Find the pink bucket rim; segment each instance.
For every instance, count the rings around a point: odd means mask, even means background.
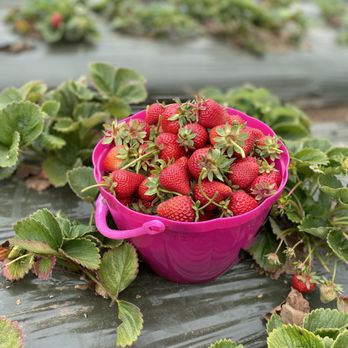
[[[214,219],[205,221],[189,222],[184,222],[171,220],[157,215],[151,215],[137,212],[124,205],[113,195],[104,188],[99,186],[100,193],[105,197],[106,195],[110,200],[115,200],[118,204],[122,205],[122,209],[126,212],[135,216],[148,218],[150,217],[154,219],[159,220],[165,223],[177,224],[182,226],[189,224],[207,224],[205,225],[214,224],[221,221],[231,221],[231,219],[236,220],[241,217],[248,217],[258,213],[260,211],[266,206],[272,206],[281,194],[288,180],[288,169],[290,161],[290,155],[284,144],[280,139],[282,152],[281,157],[283,160],[284,169],[282,166],[282,180],[275,194],[267,198],[254,209],[246,213],[240,215],[229,217],[214,218]],[[97,168],[100,156],[96,153],[99,147],[108,147],[109,145],[102,144],[104,136],[96,145],[93,151],[92,160],[93,158],[94,176],[97,183],[100,183],[102,178],[102,171]],[[240,116],[248,122],[249,121],[255,122],[263,127],[267,128],[269,135],[276,135],[272,128],[263,122],[236,109],[227,107],[228,114],[236,114]],[[122,120],[123,122],[127,122],[132,119],[143,118],[141,117],[146,111],[146,110],[142,110]],[[280,158],[274,162],[281,164]]]

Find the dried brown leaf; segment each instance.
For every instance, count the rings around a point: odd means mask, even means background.
[[[51,184],[48,179],[42,178],[39,176],[33,176],[26,179],[25,184],[27,188],[33,189],[39,192],[41,192],[47,189],[51,186]]]
[[[275,307],[272,311],[268,313],[264,316],[266,320],[269,320],[272,314],[274,313],[279,314],[284,324],[294,324],[299,326],[303,326],[303,322],[304,318],[310,311],[310,307],[309,303],[303,296],[300,292],[292,288],[285,301],[284,301],[279,305]]]
[[[348,312],[348,296],[340,295],[342,296],[338,296],[337,301],[337,309],[340,311],[344,312]]]

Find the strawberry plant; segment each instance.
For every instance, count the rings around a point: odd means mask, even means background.
[[[13,321],[3,316],[0,316],[0,346],[4,348],[23,348],[24,346],[23,334],[22,330],[19,325],[16,321]]]
[[[130,112],[130,104],[140,102],[146,98],[145,79],[134,71],[124,68],[116,69],[107,64],[99,63],[94,63],[89,65],[89,73],[93,88],[88,86],[86,76],[74,81],[66,81],[53,90],[48,91],[46,85],[39,81],[32,81],[19,88],[7,88],[0,93],[0,118],[2,126],[0,133],[0,178],[4,178],[14,173],[22,158],[30,157],[39,162],[45,174],[54,186],[64,186],[67,181],[66,172],[74,167],[90,163],[92,150],[100,136],[100,125],[110,119],[126,117]]]
[[[84,41],[92,43],[96,41],[98,37],[98,33],[92,16],[90,12],[83,2],[78,0],[55,0],[51,1],[41,0],[30,0],[17,7],[12,8],[7,15],[6,20],[12,27],[14,31],[21,35],[35,37],[43,40],[49,43],[54,43],[62,41],[71,42],[75,42]]]
[[[335,299],[340,293],[340,287],[334,282],[338,262],[348,263],[348,239],[347,234],[348,212],[348,190],[346,178],[348,167],[348,147],[334,147],[327,139],[316,139],[311,137],[308,119],[302,111],[292,105],[283,105],[280,100],[265,89],[247,86],[224,93],[214,88],[207,88],[201,91],[202,95],[214,98],[222,104],[234,107],[256,117],[269,124],[273,129],[285,142],[290,152],[291,158],[288,183],[282,196],[273,208],[269,219],[258,236],[257,242],[248,250],[260,268],[277,276],[284,272],[293,273],[293,287],[309,293],[318,283],[324,302]],[[276,187],[267,187],[269,164],[264,162],[261,166],[265,172],[255,180],[267,180],[262,183],[256,181],[252,186],[255,196],[267,194]],[[322,267],[321,272],[327,273],[330,279],[320,278],[313,274],[313,265],[316,260]],[[247,180],[250,176],[243,176],[242,180]],[[238,177],[238,171],[231,175]],[[265,151],[260,145],[260,153]],[[238,161],[231,165],[237,167]],[[270,181],[272,186],[275,181]]]
[[[118,309],[118,317],[121,322],[117,329],[117,346],[125,347],[133,343],[142,331],[143,319],[139,308],[131,303],[120,299],[119,294],[131,284],[138,272],[138,261],[137,254],[133,246],[126,242],[105,239],[97,232],[93,223],[93,217],[94,209],[92,209],[89,225],[76,221],[72,221],[59,213],[54,214],[46,209],[41,209],[13,225],[15,236],[9,240],[9,246],[3,245],[2,249],[7,251],[2,257],[2,275],[10,281],[17,281],[23,278],[30,272],[39,278],[44,280],[50,277],[56,265],[82,274],[91,289],[98,295],[110,299],[112,304],[116,304]],[[72,189],[79,197],[87,202],[93,203],[98,193],[96,189],[83,194],[82,188],[94,183],[92,168],[82,167],[71,170],[68,174],[69,184]],[[1,325],[10,326],[0,318],[0,333],[6,328]],[[5,342],[15,338],[4,336]],[[7,335],[15,336],[16,332],[9,331]],[[15,347],[17,345],[5,345],[4,347]],[[3,337],[1,333],[0,344]]]

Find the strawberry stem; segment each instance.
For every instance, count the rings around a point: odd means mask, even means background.
[[[25,254],[14,259],[7,263],[6,262],[6,266],[8,266],[18,261],[19,260],[31,255],[31,253],[26,253],[28,254]]]
[[[332,281],[334,283],[336,275],[337,267],[337,259],[335,259],[334,264],[333,270]]]
[[[84,188],[84,189],[81,190],[81,193],[83,193],[91,189],[98,187],[108,187],[109,185],[107,183],[103,182],[102,183],[98,183]]]
[[[159,188],[160,191],[164,193],[173,194],[178,196],[182,196],[182,194],[178,193],[178,192],[166,190],[161,188]]]
[[[214,194],[205,205],[199,208],[199,210],[203,210],[212,203],[213,203],[218,194],[217,190]]]
[[[121,168],[123,170],[127,169],[135,164],[140,160],[142,159],[150,156],[159,151],[155,150],[154,150],[150,152],[138,157]]]
[[[302,184],[302,181],[298,181],[300,182],[297,182],[289,192],[288,191],[287,197],[290,197],[297,188],[298,187]]]
[[[207,170],[206,168],[202,168],[202,169],[199,176],[198,181],[198,187],[200,192],[207,201],[210,201],[211,198],[205,193],[202,187],[202,179],[205,174],[206,174]],[[211,202],[211,203],[220,208],[222,208],[223,207],[214,201]]]
[[[331,271],[328,266],[327,264],[321,256],[319,252],[315,251],[314,253],[317,258],[323,267],[326,271],[326,272],[330,274],[331,272]]]
[[[240,153],[242,157],[243,158],[247,157],[246,156],[244,151],[242,147],[238,145],[235,141],[231,140],[230,141],[234,146],[235,147],[238,149],[239,149]]]

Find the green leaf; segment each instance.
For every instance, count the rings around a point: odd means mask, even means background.
[[[96,184],[93,173],[93,169],[90,167],[79,167],[81,168],[76,168],[67,172],[68,181],[69,185],[75,194],[80,198],[88,202],[94,202],[99,192],[97,187],[91,189],[84,192],[80,192],[85,188]]]
[[[339,194],[340,189],[342,188],[342,184],[334,175],[324,174],[325,175],[320,175],[318,179],[318,184],[321,191],[326,193],[332,197],[337,197]]]
[[[54,256],[50,256],[52,257],[40,257],[35,261],[33,266],[32,271],[39,279],[46,280],[50,278],[52,274],[53,268],[55,267],[56,261],[56,257]]]
[[[49,230],[50,234],[53,238],[55,242],[55,243],[59,248],[62,244],[63,240],[63,234],[60,226],[56,218],[49,210],[44,208],[36,211],[29,217],[39,222],[45,226],[47,230]]]
[[[331,338],[335,340],[339,334],[340,333],[340,329],[334,328],[319,328],[314,331],[315,334],[323,338],[326,337],[327,337]]]
[[[328,233],[332,230],[332,226],[330,226],[328,221],[326,219],[315,216],[307,215],[304,219],[303,221],[298,227],[300,231],[306,232],[319,238],[324,239],[325,239]]]
[[[273,234],[275,234],[278,238],[281,237],[282,233],[282,231],[280,227],[277,222],[273,218],[269,217],[269,219],[271,226]]]
[[[135,279],[138,272],[138,261],[137,254],[133,246],[127,243],[120,245],[120,247],[107,251],[103,256],[98,274],[101,282],[106,291],[111,295],[115,297],[122,291]]]
[[[19,256],[18,258],[11,260],[6,259],[3,264],[3,274],[6,279],[13,281],[19,280],[23,278],[30,270],[33,264],[34,260],[34,256],[31,254],[26,254],[28,255]]]
[[[348,326],[348,313],[341,312],[336,309],[323,308],[319,308],[310,312],[309,314],[305,316],[304,321],[304,328],[310,331],[314,332],[318,329],[325,328],[336,328],[340,329]]]
[[[16,130],[13,134],[13,138],[12,143],[9,147],[5,145],[5,146],[0,143],[0,167],[12,167],[17,163],[18,159],[19,151],[20,135]]]
[[[46,158],[42,165],[43,169],[45,173],[48,177],[50,182],[56,187],[60,187],[65,185],[67,182],[67,172],[72,169],[72,166],[68,164],[63,162],[59,159],[57,157],[51,156]]]
[[[57,120],[53,127],[56,131],[63,133],[69,133],[74,131],[78,129],[79,125],[79,123],[68,117],[62,117]]]
[[[95,270],[99,268],[100,262],[100,257],[99,250],[94,243],[86,239],[75,239],[71,240],[65,241],[62,247],[59,251],[66,257],[71,260],[86,268],[91,270]]]
[[[273,128],[277,135],[286,140],[298,141],[299,140],[304,138],[308,136],[309,134],[308,130],[302,125],[300,124],[295,124],[291,123],[283,123],[279,124]]]
[[[110,117],[109,113],[103,112],[100,112],[96,113],[90,117],[81,121],[80,122],[81,126],[85,128],[92,128],[102,123],[106,122],[109,118]]]
[[[94,102],[84,102],[77,104],[74,109],[73,116],[74,119],[79,121],[88,119],[93,115],[98,112],[100,112],[100,103]]]
[[[24,240],[16,238],[12,238],[14,239],[10,239],[10,244],[13,246],[17,246],[23,249],[37,254],[50,255],[56,255],[57,253],[56,251],[47,244],[39,241],[31,240]]]
[[[98,91],[102,94],[107,95],[113,95],[115,91],[115,83],[116,69],[109,64],[96,62],[89,65],[89,73],[94,85]]]
[[[267,323],[266,326],[266,330],[268,335],[274,330],[278,328],[283,325],[283,323],[279,314],[273,313],[271,317]]]
[[[18,102],[23,100],[24,99],[22,93],[17,89],[13,87],[9,87],[11,88],[4,89],[0,94],[0,109],[9,104],[13,102]]]
[[[127,116],[131,113],[131,109],[128,103],[125,102],[122,98],[115,96],[113,96],[103,105],[104,109],[113,115],[114,117],[119,118],[123,118]]]
[[[141,312],[139,308],[135,305],[127,301],[117,300],[118,310],[118,317],[121,321],[121,323],[117,329],[117,337],[116,346],[125,347],[131,345],[136,341],[140,334],[142,330],[143,326],[143,317]]]
[[[19,325],[17,321],[12,321],[3,316],[0,316],[0,347],[3,348],[23,348],[24,346],[24,336],[22,330]]]
[[[66,141],[62,138],[51,134],[42,133],[36,141],[37,144],[46,150],[52,151],[53,150],[57,150],[62,148],[66,145]]]
[[[329,161],[327,155],[323,152],[318,149],[310,148],[304,148],[295,155],[296,160],[302,164],[304,165],[311,166],[327,165]]]
[[[88,88],[86,77],[82,76],[78,81],[73,81],[70,85],[70,89],[71,91],[78,99],[83,100],[90,100],[94,98],[95,94],[93,91]]]
[[[334,160],[338,162],[342,162],[344,159],[348,157],[348,147],[335,147],[326,152],[327,155],[330,160]]]
[[[227,338],[223,339],[222,339],[215,342],[210,345],[209,348],[244,348],[244,346],[240,344],[238,344],[230,339],[225,339]]]
[[[321,337],[321,340],[324,344],[325,348],[332,348],[332,346],[334,342],[334,340],[332,338],[328,337]]]
[[[258,234],[255,241],[251,247],[247,250],[255,261],[260,267],[266,271],[273,272],[280,268],[283,265],[275,265],[270,263],[267,258],[266,255],[275,251],[277,247],[278,243],[276,240],[276,236],[266,228],[263,228]],[[278,254],[280,261],[283,262],[284,260],[284,256],[281,250]]]
[[[0,180],[6,179],[7,178],[11,176],[15,171],[17,167],[18,161],[17,164],[11,167],[7,167],[3,168],[0,167]]]
[[[0,110],[0,143],[9,146],[13,143],[13,134],[17,131],[20,135],[20,146],[25,146],[29,144],[41,134],[44,125],[43,114],[38,106],[30,102],[16,102],[6,106],[6,107]]]
[[[70,231],[66,233],[66,237],[72,239],[80,238],[88,234],[95,232],[95,230],[94,226],[86,225],[82,224],[78,224],[76,225],[72,225],[69,230]]]
[[[348,264],[348,242],[347,235],[342,232],[344,231],[338,230],[333,230],[328,234],[327,239],[328,244],[331,249],[336,255],[338,257],[347,264]]]
[[[344,208],[348,209],[348,188],[342,188],[339,193],[339,202],[340,206],[344,207]]]
[[[348,346],[348,330],[345,330],[345,331],[338,335],[338,336],[332,347],[333,348],[347,348]]]
[[[130,69],[125,68],[121,68],[117,70],[115,77],[115,94],[119,97],[123,98],[127,103],[138,103],[145,100],[147,96],[147,92],[145,86],[145,78],[141,75],[134,71]]]
[[[325,348],[324,344],[319,337],[314,335],[313,333],[302,328],[294,325],[284,325],[279,328],[272,331],[267,340],[268,344],[268,348]]]
[[[48,116],[53,117],[57,116],[58,112],[59,112],[60,104],[58,101],[53,100],[49,100],[45,102],[44,102],[41,108],[41,110],[47,114]]]
[[[43,96],[47,90],[47,85],[41,81],[33,80],[35,81],[30,81],[21,87],[20,90],[23,96],[23,98],[29,101],[34,102],[38,102]]]
[[[26,218],[18,221],[13,227],[16,234],[16,238],[25,241],[37,241],[46,244],[54,250],[56,250],[59,248],[60,244],[55,233],[50,230],[41,222],[30,216]]]
[[[322,138],[311,138],[304,141],[304,147],[307,148],[314,148],[324,152],[328,151],[331,147],[331,143],[328,139]]]

